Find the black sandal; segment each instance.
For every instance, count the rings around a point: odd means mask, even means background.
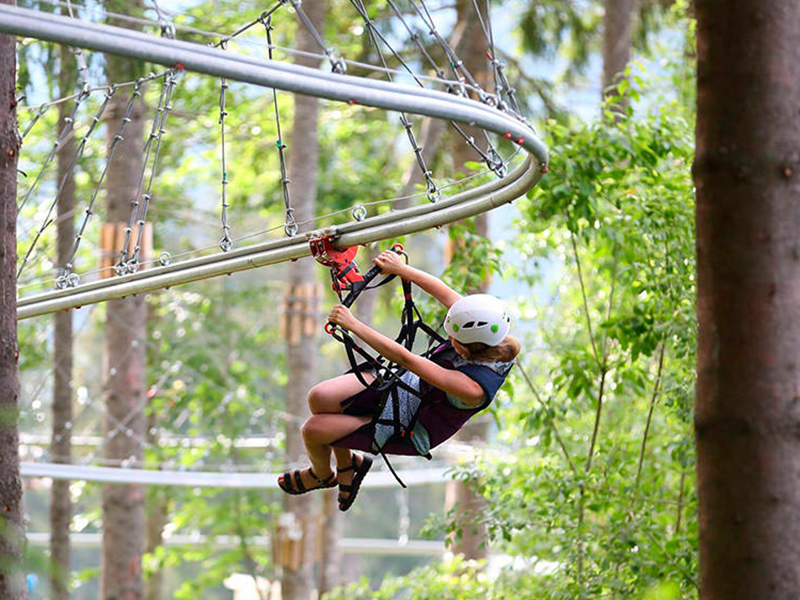
[[[334,470],[326,479],[322,480],[314,473],[312,468],[309,466],[308,471],[311,476],[319,485],[311,488],[306,488],[302,481],[300,468],[290,472],[288,471],[283,474],[283,480],[278,479],[278,484],[281,489],[288,494],[293,495],[300,495],[314,490],[332,488],[337,485],[337,474]]]
[[[351,462],[350,466],[336,470],[339,473],[354,470],[355,472],[351,484],[339,484],[339,489],[340,493],[338,499],[340,511],[345,512],[351,507],[355,500],[359,491],[361,483],[373,464],[373,459],[369,456],[365,455],[361,455],[362,459],[361,465],[356,466],[356,458],[357,454],[351,452]],[[349,493],[347,497],[342,497],[341,492]]]

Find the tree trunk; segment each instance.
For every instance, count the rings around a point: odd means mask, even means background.
[[[144,295],[140,295],[106,302],[106,383],[105,458],[113,465],[133,459],[129,464],[141,465],[143,457],[142,441],[145,431],[146,378],[145,367],[146,307]],[[144,596],[141,562],[145,536],[145,495],[143,486],[104,484],[102,490],[102,523],[101,596],[103,600],[141,600]],[[136,194],[143,161],[144,109],[141,102],[136,103],[106,177],[107,203],[106,222],[127,224],[131,208],[130,203]],[[126,81],[138,76],[136,69],[142,67],[134,61],[108,56],[106,69],[108,81]],[[111,143],[124,115],[127,102],[124,94],[116,94],[109,105],[107,123],[107,145]],[[141,3],[127,3],[125,12],[141,10]]]
[[[619,93],[617,86],[623,78],[630,59],[632,36],[632,16],[636,0],[605,0],[605,10],[603,36],[603,70],[602,93],[603,99],[615,96]]]
[[[698,277],[698,376],[695,424],[699,504],[701,599],[784,600],[796,598],[800,589],[800,488],[797,483],[800,472],[800,320],[797,315],[800,304],[800,148],[800,112],[796,101],[800,94],[800,27],[800,4],[794,0],[733,0],[726,2],[698,0],[697,150],[695,164]]]
[[[163,544],[163,531],[169,520],[169,501],[166,490],[157,487],[149,494],[148,509],[146,519],[146,553],[152,553]],[[145,600],[161,600],[164,596],[163,592],[164,576],[163,570],[157,569],[151,573],[146,582],[145,591]]]
[[[457,520],[463,525],[461,537],[454,537],[451,546],[453,552],[463,554],[466,559],[485,559],[489,551],[486,545],[486,528],[478,517],[484,513],[485,503],[482,497],[475,493],[466,480],[448,481],[445,502],[446,511],[457,507]],[[483,32],[473,3],[468,0],[460,0],[457,4],[458,19],[453,38],[453,45],[457,55],[464,61],[464,65],[484,90],[491,90],[491,74],[485,54],[488,44]],[[486,417],[482,416],[475,419],[458,433],[455,439],[462,442],[474,444],[486,443],[488,428]],[[466,174],[465,162],[480,160],[472,149],[458,136],[455,140],[453,156],[455,170]],[[488,235],[488,214],[483,213],[474,217],[476,233],[483,236]],[[485,139],[479,129],[464,127],[465,131],[474,138],[479,147],[486,148]],[[468,293],[484,292],[488,286],[487,280],[478,290],[467,290]],[[459,251],[468,252],[463,246]],[[484,22],[488,22],[484,13]]]
[[[72,311],[61,311],[54,314],[54,372],[52,418],[51,460],[55,463],[69,464],[71,460],[72,384],[73,358],[73,334]],[[69,596],[71,501],[69,489],[70,481],[53,479],[51,490],[50,517],[50,582],[52,598],[56,600],[67,600]],[[70,161],[76,150],[75,138],[71,133],[59,147],[58,156],[57,181],[61,182],[66,177],[57,205],[57,249],[56,266],[63,268],[71,252],[74,240],[74,227],[75,183]],[[61,45],[60,49],[59,96],[68,96],[75,88],[75,59],[69,47]],[[59,128],[72,110],[72,103],[64,103],[59,106]]]
[[[317,594],[321,597],[342,583],[341,578],[341,555],[338,549],[338,542],[342,534],[342,526],[338,504],[338,490],[336,488],[322,492],[322,508],[321,513],[322,525],[320,529],[320,544],[321,548],[320,557],[319,589]]]
[[[163,545],[163,536],[164,528],[169,521],[170,498],[166,488],[156,487],[148,490],[145,529],[145,550],[148,554],[152,554]],[[158,569],[150,573],[145,583],[145,600],[161,600],[163,596],[164,570]],[[146,440],[151,447],[156,447],[158,443],[158,435],[152,433],[158,424],[156,415],[151,413],[148,417]],[[152,311],[148,312],[152,315]]]
[[[19,466],[17,425],[19,386],[17,325],[16,314],[16,217],[17,163],[20,140],[17,131],[16,100],[16,58],[15,37],[0,34],[0,431],[0,599],[19,600],[27,596],[21,566],[24,538],[22,514],[22,490]]]
[[[308,391],[316,382],[316,368],[319,288],[313,260],[289,262],[285,328],[287,351],[288,379],[286,390],[288,414],[302,417],[309,414],[306,399]],[[316,211],[318,159],[318,99],[296,94],[294,118],[291,137],[288,141],[288,172],[292,183],[290,191],[296,219],[300,222],[312,217]],[[302,561],[296,570],[287,565],[282,572],[281,587],[283,600],[310,600],[314,586],[313,570],[314,554],[314,522],[313,507],[317,494],[298,496],[284,495],[284,511],[294,514],[297,525],[304,531]],[[307,462],[299,421],[289,420],[286,426],[286,461],[290,464]],[[325,2],[304,3],[303,8],[318,31],[324,31]],[[299,20],[295,46],[299,50],[316,52],[318,49],[311,35]],[[308,57],[298,56],[295,63],[311,67],[319,67],[319,60]]]

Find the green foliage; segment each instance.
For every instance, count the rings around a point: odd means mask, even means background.
[[[677,103],[667,103],[653,115],[572,126],[550,123],[551,173],[521,206],[517,250],[530,260],[562,274],[554,286],[555,302],[546,307],[521,299],[520,312],[534,315],[538,326],[525,345],[546,350],[521,354],[508,397],[499,399],[500,446],[459,469],[457,476],[473,483],[488,504],[479,518],[486,525],[494,550],[507,556],[507,565],[476,572],[474,566],[448,562],[384,581],[374,592],[362,581],[327,598],[505,598],[565,600],[577,598],[652,599],[697,597],[697,529],[691,425],[695,336],[693,214],[691,177],[692,125]],[[455,509],[442,520],[431,519],[426,532],[457,535],[471,525]],[[540,275],[522,269],[519,275],[537,284]]]
[[[532,258],[562,263],[566,276],[557,286],[558,304],[537,309],[542,325],[536,337],[554,350],[552,357],[523,357],[520,366],[533,373],[530,384],[518,380],[514,401],[504,413],[509,418],[504,437],[516,453],[489,458],[480,489],[492,507],[486,521],[494,538],[517,555],[534,556],[554,564],[558,577],[546,578],[538,597],[555,598],[593,597],[640,598],[652,593],[665,594],[676,584],[682,598],[696,594],[696,528],[689,438],[695,341],[693,211],[690,167],[692,156],[691,122],[684,118],[678,104],[668,104],[651,116],[577,127],[550,123],[551,173],[521,207],[530,233],[521,237],[518,247]]]

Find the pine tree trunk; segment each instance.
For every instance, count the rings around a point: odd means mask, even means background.
[[[52,462],[67,464],[71,462],[72,381],[73,361],[73,311],[61,311],[54,314],[54,375],[53,390],[51,456]],[[50,517],[50,586],[53,600],[67,600],[69,596],[71,500],[69,489],[70,481],[53,479],[51,490]],[[58,200],[57,209],[57,267],[63,268],[71,252],[74,240],[74,230],[75,180],[69,163],[76,150],[75,135],[69,135],[59,148],[58,156],[57,181],[66,180]],[[67,46],[60,46],[59,96],[68,96],[75,88],[76,65],[73,54]],[[59,129],[72,109],[72,103],[59,104]]]
[[[322,508],[321,513],[322,525],[320,529],[320,542],[321,550],[320,557],[319,598],[342,583],[341,578],[341,554],[338,548],[338,542],[342,534],[342,524],[338,507],[338,490],[335,488],[322,493]]]
[[[0,598],[7,600],[20,600],[27,596],[21,566],[24,538],[22,511],[22,490],[19,466],[17,425],[19,386],[17,325],[16,316],[16,216],[17,166],[19,146],[16,110],[16,58],[15,37],[0,34]]]
[[[163,545],[163,534],[164,528],[169,521],[169,502],[166,490],[157,487],[148,494],[148,508],[146,518],[146,553],[152,553]],[[163,600],[164,571],[158,568],[148,576],[145,587],[145,600]]]
[[[106,302],[106,383],[105,458],[113,465],[133,459],[135,465],[142,465],[143,451],[140,441],[145,434],[146,375],[145,370],[146,306],[144,296],[140,295]],[[145,494],[143,486],[104,484],[102,491],[102,525],[101,596],[103,600],[140,600],[145,596],[141,565],[145,536]],[[109,168],[106,180],[107,199],[106,222],[127,224],[130,214],[130,202],[136,195],[143,159],[144,116],[142,102],[137,102]],[[107,57],[108,81],[127,81],[139,74],[134,70],[142,66],[129,59]],[[127,98],[119,92],[109,104],[107,123],[107,144],[111,143],[125,113]],[[127,4],[124,12],[129,13],[142,6],[139,2]]]
[[[702,600],[787,600],[797,598],[800,587],[800,487],[800,361],[800,237],[800,112],[797,100],[800,96],[800,4],[794,0],[732,0],[727,2],[696,0],[698,30],[697,149],[695,165],[698,274],[698,376],[695,424],[699,504],[701,596]]]
[[[152,554],[163,545],[163,538],[164,528],[169,521],[170,510],[169,492],[165,488],[157,487],[149,489],[147,493],[145,550],[148,554]],[[163,600],[164,570],[157,569],[151,572],[145,583],[145,600]],[[157,416],[152,412],[148,417],[146,440],[151,448],[156,448],[158,444],[158,435],[153,433],[158,424]],[[153,310],[149,311],[151,321]]]
[[[618,94],[618,85],[623,78],[630,59],[632,36],[632,17],[635,4],[635,0],[605,0],[605,9],[603,39],[603,66],[602,95],[604,99]]]
[[[288,414],[304,417],[309,413],[306,399],[308,391],[316,384],[316,359],[318,340],[318,286],[314,262],[310,258],[288,264],[288,286],[286,306],[286,331],[288,378],[286,390]],[[291,136],[287,142],[289,176],[292,182],[290,190],[296,221],[302,221],[312,217],[316,211],[318,160],[318,100],[311,97],[296,95],[294,119]],[[313,575],[314,549],[314,504],[317,499],[316,493],[300,496],[284,495],[284,510],[295,515],[296,522],[305,532],[303,558],[297,570],[285,566],[282,573],[281,586],[283,600],[311,600],[315,582]],[[286,461],[291,464],[307,462],[299,421],[289,420],[286,426]],[[325,2],[303,3],[303,8],[318,31],[324,31]],[[299,20],[295,46],[299,50],[316,52],[318,48],[312,36]],[[298,56],[296,62],[305,66],[319,67],[318,59]]]

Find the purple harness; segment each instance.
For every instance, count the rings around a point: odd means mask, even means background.
[[[445,392],[425,382],[420,380],[420,395],[422,402],[408,426],[401,428],[379,449],[375,449],[374,440],[376,420],[391,397],[393,383],[383,388],[368,388],[343,401],[344,414],[373,417],[371,421],[350,434],[332,443],[332,446],[354,449],[375,454],[420,455],[411,439],[415,422],[419,423],[428,431],[431,449],[436,447],[457,433],[469,419],[489,406],[495,394],[507,375],[498,375],[489,367],[472,364],[458,369],[479,382],[486,392],[486,400],[480,405],[473,408],[459,409],[450,403]],[[434,363],[447,369],[455,369],[453,362],[457,355],[448,341],[435,350],[429,357]],[[485,379],[492,376],[500,381],[487,384]],[[430,452],[422,456],[431,459]]]

